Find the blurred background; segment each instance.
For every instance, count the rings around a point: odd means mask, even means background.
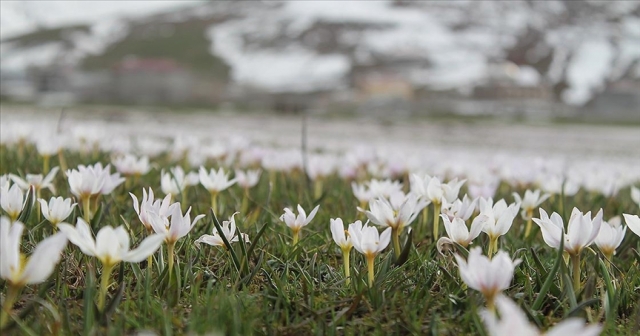
[[[269,111],[285,114],[301,113],[374,117],[379,118],[405,116],[489,118],[531,121],[581,121],[615,123],[640,123],[640,1],[629,1],[327,1],[1,1],[0,6],[0,82],[2,105],[35,104],[39,106],[153,106],[234,111]]]

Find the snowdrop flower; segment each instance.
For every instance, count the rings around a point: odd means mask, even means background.
[[[441,214],[446,215],[451,222],[455,218],[459,218],[465,221],[469,219],[474,212],[476,208],[478,202],[478,198],[471,201],[467,195],[465,195],[462,201],[458,199],[451,203],[444,201],[441,208]]]
[[[480,215],[473,220],[484,222],[483,227],[483,231],[489,236],[490,240],[489,252],[488,255],[491,256],[498,250],[498,241],[499,237],[507,233],[511,227],[521,205],[515,202],[508,206],[505,200],[502,199],[494,204],[492,198],[486,199],[481,198],[479,201],[480,205]]]
[[[4,327],[7,322],[8,315],[21,290],[25,285],[41,283],[48,279],[53,271],[55,266],[60,260],[62,251],[65,247],[67,242],[66,236],[62,233],[55,234],[43,240],[37,245],[32,253],[30,258],[26,258],[20,252],[20,244],[24,226],[22,223],[18,222],[11,223],[7,217],[0,217],[0,278],[4,279],[7,283],[7,291],[0,316],[0,328]]]
[[[395,201],[395,208],[386,198],[380,198],[370,201],[369,206],[369,210],[364,213],[374,224],[391,228],[395,253],[397,258],[400,254],[399,236],[405,226],[409,226],[413,222],[420,212],[428,203],[420,199],[414,193],[410,193],[398,201]]]
[[[599,335],[602,330],[602,326],[598,325],[586,325],[582,319],[578,318],[569,318],[559,323],[544,333],[540,332],[537,327],[530,323],[524,312],[510,299],[503,295],[498,295],[495,299],[496,306],[500,316],[499,320],[495,312],[487,309],[480,312],[480,313],[490,336],[510,336],[514,335],[523,336],[595,336]]]
[[[72,202],[71,198],[56,197],[52,197],[48,203],[43,199],[38,199],[40,204],[43,216],[52,224],[54,228],[60,223],[64,221],[72,212],[74,208],[78,204]]]
[[[152,189],[148,187],[149,191],[148,194],[144,188],[143,191],[143,196],[141,201],[139,204],[137,198],[134,194],[130,193],[133,203],[134,210],[137,214],[140,221],[144,225],[148,232],[151,232],[153,229],[149,212],[152,212],[158,215],[165,220],[166,225],[169,225],[168,221],[168,217],[171,213],[173,207],[179,207],[179,203],[171,203],[172,194],[167,194],[162,200],[158,199],[154,199],[154,194]]]
[[[309,216],[307,216],[303,208],[298,204],[297,209],[298,209],[298,213],[297,217],[289,208],[284,208],[284,214],[280,218],[293,232],[293,243],[294,247],[297,244],[300,230],[305,226],[308,225],[315,216],[319,208],[319,205],[314,208],[309,214]]]
[[[222,233],[229,243],[239,242],[240,240],[236,232],[236,225],[234,217],[239,212],[235,212],[231,217],[230,216],[228,221],[223,221],[221,227]],[[203,243],[213,246],[219,246],[223,248],[226,248],[220,232],[214,227],[213,231],[213,235],[208,235],[206,234],[199,237],[195,242],[196,245]],[[241,233],[242,241],[245,243],[250,243],[248,235],[244,233]]]
[[[149,158],[147,156],[143,156],[138,159],[134,155],[130,154],[125,154],[124,156],[120,156],[113,160],[113,164],[117,171],[124,175],[129,176],[139,176],[147,174],[150,170]]]
[[[229,179],[229,174],[227,173],[221,167],[217,172],[212,168],[208,174],[205,168],[201,166],[199,172],[199,180],[202,185],[210,192],[211,196],[211,206],[214,212],[217,213],[217,196],[221,191],[225,190],[234,184],[235,184],[236,180],[234,179]]]
[[[364,225],[364,227],[360,221],[358,221],[349,226],[348,232],[354,248],[360,253],[364,255],[367,262],[368,270],[368,281],[369,287],[373,287],[374,277],[374,265],[376,256],[389,245],[391,238],[391,228],[387,228],[380,235],[377,228]]]
[[[637,188],[633,186],[631,186],[630,192],[631,198],[638,206],[639,208],[640,206],[640,188]]]
[[[488,307],[492,309],[496,296],[504,290],[508,288],[513,278],[515,268],[521,261],[520,259],[512,260],[507,252],[499,251],[491,260],[483,255],[480,247],[475,247],[470,250],[467,260],[456,254],[455,256],[459,269],[461,279],[471,288],[480,291],[486,299]]]
[[[58,224],[58,228],[68,237],[69,241],[75,245],[86,255],[95,257],[102,263],[103,267],[98,302],[98,308],[103,311],[104,307],[106,291],[109,283],[109,277],[114,267],[122,261],[136,263],[140,262],[157,251],[166,236],[159,234],[151,235],[144,239],[136,249],[130,250],[130,238],[124,226],[120,226],[116,228],[109,226],[103,226],[94,238],[87,223],[83,219],[78,218],[76,226],[65,223]]]
[[[353,244],[349,235],[348,231],[345,230],[343,222],[341,218],[334,219],[330,219],[330,228],[332,235],[332,237],[336,244],[340,247],[343,254],[343,260],[346,282],[347,287],[350,282],[350,252],[353,246]],[[362,224],[361,221],[357,221],[349,225],[359,225],[361,228]]]
[[[580,255],[582,250],[593,243],[600,231],[603,213],[601,209],[592,220],[590,211],[584,214],[574,207],[570,217],[566,234],[564,234],[564,249],[571,257],[573,268],[574,289],[578,291],[580,287]],[[545,210],[540,209],[540,218],[533,218],[533,220],[541,229],[544,241],[551,247],[556,249],[560,247],[560,240],[564,232],[564,225],[561,216],[555,212],[549,217]]]
[[[523,198],[520,197],[520,195],[514,192],[513,196],[516,202],[521,204],[522,211],[521,214],[522,218],[527,221],[525,232],[525,238],[529,236],[532,226],[531,222],[533,215],[533,211],[543,202],[550,197],[550,194],[545,194],[541,195],[541,190],[530,191],[532,190],[526,190]]]
[[[628,228],[637,235],[640,236],[640,218],[638,215],[624,214],[623,215]]]
[[[599,232],[594,241],[600,250],[610,262],[614,254],[615,256],[615,251],[621,243],[624,238],[626,231],[626,227],[622,226],[620,217],[616,216],[607,221],[602,221],[602,223]]]
[[[13,182],[17,185],[23,190],[27,190],[30,186],[34,186],[36,193],[39,194],[40,190],[44,189],[48,189],[55,194],[55,187],[52,182],[56,175],[59,170],[59,167],[54,167],[44,178],[42,174],[27,174],[24,180],[18,176],[14,174],[10,174],[9,176]]]
[[[0,189],[0,205],[7,215],[8,215],[12,222],[16,221],[23,209],[25,204],[24,195],[22,189],[16,184],[14,184],[9,188],[7,184],[3,189]]]
[[[243,189],[247,190],[255,186],[259,181],[261,174],[261,170],[247,170],[246,172],[241,170],[235,170],[235,179],[238,185],[242,187]]]
[[[473,221],[470,231],[462,218],[454,217],[452,221],[447,215],[441,215],[448,237],[441,237],[437,243],[438,251],[442,252],[443,244],[453,244],[454,242],[459,244],[466,248],[470,245],[473,240],[480,234],[484,223],[481,221]]]

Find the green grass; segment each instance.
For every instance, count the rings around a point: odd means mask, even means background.
[[[168,286],[164,275],[166,248],[155,254],[153,266],[126,263],[115,267],[107,301],[120,300],[106,316],[94,313],[93,304],[98,288],[100,265],[69,243],[57,270],[47,283],[26,288],[14,308],[20,322],[3,331],[2,335],[21,334],[93,334],[120,335],[148,329],[163,335],[215,332],[232,335],[354,335],[365,334],[388,335],[484,335],[485,331],[476,312],[485,305],[480,294],[463,286],[452,255],[439,256],[429,235],[431,215],[425,224],[420,216],[413,226],[414,232],[409,256],[404,264],[395,267],[391,248],[387,249],[377,258],[375,287],[368,288],[365,262],[361,255],[352,250],[352,283],[346,287],[342,271],[341,253],[330,237],[329,218],[342,217],[348,224],[360,216],[355,209],[356,202],[346,181],[333,177],[324,182],[324,193],[320,199],[312,199],[312,187],[300,172],[292,174],[278,174],[270,187],[269,174],[264,173],[258,186],[252,190],[249,212],[235,216],[240,230],[249,234],[252,244],[243,249],[238,243],[232,245],[233,253],[241,265],[236,264],[230,252],[205,245],[198,249],[193,242],[203,233],[211,234],[214,225],[209,206],[209,195],[202,186],[191,187],[182,202],[193,207],[192,214],[207,214],[188,236],[177,242],[179,285]],[[521,239],[524,221],[518,216],[509,233],[500,240],[501,248],[524,261],[517,268],[512,286],[504,293],[531,311],[532,319],[545,330],[569,316],[579,316],[593,323],[604,323],[604,335],[631,335],[638,331],[640,283],[638,246],[640,239],[629,231],[614,260],[615,267],[610,275],[616,282],[616,305],[606,310],[602,303],[605,273],[599,263],[597,247],[583,252],[583,291],[575,293],[560,280],[569,275],[566,266],[553,269],[558,253],[545,245],[539,235],[531,242]],[[93,224],[94,231],[105,225],[126,225],[135,247],[146,234],[131,206],[130,191],[140,196],[142,188],[151,187],[159,194],[159,168],[180,164],[164,156],[153,160],[158,167],[142,178],[129,180],[110,195],[100,199],[102,213]],[[568,214],[573,205],[584,211],[605,207],[605,218],[624,213],[639,213],[626,188],[615,198],[610,199],[583,191],[561,203],[557,197],[541,205],[547,210]],[[1,146],[0,174],[12,173],[21,174],[41,172],[42,160],[32,146],[12,147]],[[307,210],[320,203],[318,215],[302,232],[301,240],[296,247],[291,245],[291,231],[277,220],[284,206],[294,206],[299,203]],[[28,232],[23,237],[22,251],[29,255],[35,244],[51,233],[51,227],[33,212],[25,222]],[[239,209],[243,192],[235,186],[220,195],[218,219],[223,220]],[[68,166],[109,161],[108,153],[64,153]],[[66,180],[60,172],[55,180],[59,195],[70,196]],[[495,197],[511,199],[511,191],[523,192],[503,183]],[[488,243],[484,233],[473,243],[486,251]],[[542,299],[537,297],[546,281],[549,287]],[[80,214],[78,209],[67,221],[73,223]],[[0,282],[0,293],[6,293],[6,283]],[[265,224],[266,228],[261,238],[256,237]],[[530,309],[537,300],[539,305],[536,310]]]
[[[82,25],[73,25],[56,28],[41,28],[29,33],[9,38],[3,39],[2,43],[14,43],[20,47],[27,47],[52,42],[69,42],[68,35],[72,33],[82,32],[86,33],[90,33],[90,26],[80,24]]]

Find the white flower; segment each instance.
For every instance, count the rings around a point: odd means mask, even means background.
[[[597,246],[602,251],[604,255],[610,257],[614,255],[617,248],[621,243],[624,238],[626,231],[626,227],[621,225],[621,218],[618,216],[611,218],[608,222],[603,220],[598,234],[594,241]]]
[[[120,156],[113,160],[113,164],[117,171],[125,175],[143,175],[147,174],[150,170],[149,158],[147,156],[143,156],[138,159],[137,157],[131,154],[127,154],[123,156]]]
[[[234,179],[229,180],[229,174],[224,171],[223,168],[219,168],[218,171],[212,169],[207,173],[206,169],[201,166],[199,172],[199,180],[202,185],[211,193],[218,193],[226,189],[235,184],[236,180]]]
[[[415,174],[411,174],[410,179],[411,191],[420,196],[422,196],[434,203],[439,205],[446,201],[450,203],[457,199],[461,187],[467,180],[463,180],[458,182],[457,178],[445,184],[441,182],[439,178],[426,175],[422,178]]]
[[[493,240],[507,233],[511,227],[520,207],[519,203],[513,203],[507,206],[506,200],[502,199],[494,204],[491,198],[488,199],[480,198],[479,202],[480,206],[480,215],[474,220],[480,220],[484,221],[483,231]]]
[[[319,208],[319,205],[314,208],[309,214],[309,216],[307,216],[303,208],[298,204],[297,209],[298,209],[298,213],[297,217],[289,208],[284,208],[285,214],[281,215],[280,220],[282,221],[295,232],[297,232],[304,226],[308,225],[315,216]]]
[[[389,179],[381,180],[373,179],[368,182],[368,186],[370,191],[373,195],[373,197],[382,197],[389,198],[393,194],[402,190],[402,184],[397,181],[393,181]]]
[[[626,223],[628,228],[637,235],[640,236],[640,217],[637,215],[623,214]]]
[[[261,173],[261,170],[247,170],[246,172],[241,170],[235,170],[235,179],[240,186],[245,189],[249,189],[255,186],[259,181]]]
[[[640,206],[640,188],[637,188],[633,186],[631,186],[630,192],[631,198],[638,206],[639,208]]]
[[[100,194],[107,195],[111,193],[114,189],[125,181],[125,179],[121,177],[119,173],[110,174],[110,168],[111,168],[109,164],[103,168],[101,163],[97,163],[93,166],[93,170],[96,175],[100,175],[104,176],[104,183],[100,190]]]
[[[188,183],[184,170],[180,167],[176,166],[168,172],[161,171],[161,189],[165,195],[172,195],[176,197],[183,192]]]
[[[395,209],[387,199],[383,198],[374,199],[369,202],[369,210],[365,212],[367,216],[374,224],[382,226],[387,226],[396,230],[402,230],[405,226],[409,226],[413,222],[420,212],[426,205],[425,201],[419,199],[414,193],[409,193],[401,203],[397,204]]]
[[[167,194],[162,200],[158,199],[154,199],[154,195],[153,191],[150,187],[148,194],[143,188],[143,194],[142,201],[138,205],[138,199],[134,194],[130,193],[130,195],[133,201],[133,206],[135,211],[138,215],[140,221],[148,230],[152,230],[152,225],[148,212],[154,212],[166,221],[166,225],[168,225],[168,217],[171,213],[172,207],[179,207],[179,203],[175,203],[171,204],[171,194]]]
[[[147,209],[147,215],[149,216],[152,228],[157,234],[165,235],[165,242],[172,244],[189,233],[193,227],[205,215],[198,215],[191,222],[190,215],[191,207],[187,210],[184,216],[182,216],[179,203],[174,203],[178,206],[174,206],[169,209],[170,222],[167,218],[162,216],[152,209]]]
[[[95,195],[100,194],[102,189],[105,185],[107,176],[103,172],[101,165],[98,171],[95,166],[89,166],[79,165],[77,169],[68,170],[67,173],[70,190],[75,196],[81,199],[85,199]]]
[[[60,261],[62,251],[66,245],[67,241],[65,234],[59,233],[53,235],[45,239],[36,246],[30,258],[25,260],[24,256],[20,253],[20,245],[22,233],[24,229],[24,225],[18,221],[11,224],[9,218],[3,217],[0,220],[0,277],[5,280],[11,285],[19,287],[30,284],[36,284],[44,282],[52,273],[56,264]]]
[[[540,195],[542,191],[538,190],[533,191],[529,190],[526,190],[523,198],[520,197],[520,195],[514,192],[513,195],[515,199],[516,203],[520,203],[522,210],[521,215],[523,219],[527,220],[531,218],[534,210],[542,203],[550,197],[550,194],[546,194]]]
[[[55,194],[55,187],[52,182],[56,175],[59,170],[59,167],[54,167],[44,178],[42,174],[27,174],[24,180],[17,175],[11,174],[8,176],[23,190],[27,190],[30,186],[34,186],[36,190],[48,189]]]
[[[470,250],[467,260],[456,254],[456,258],[462,280],[471,288],[480,291],[488,301],[492,301],[496,295],[509,287],[513,278],[515,267],[522,261],[519,259],[513,261],[505,251],[499,251],[491,260],[483,255],[480,247],[475,247]]]
[[[86,222],[79,217],[76,226],[65,223],[58,224],[58,228],[67,235],[68,239],[81,250],[84,254],[98,258],[105,267],[110,267],[115,265],[122,261],[136,263],[145,259],[156,251],[162,243],[164,239],[164,235],[156,234],[149,236],[143,240],[137,248],[132,250],[130,248],[130,238],[124,226],[120,226],[116,228],[109,226],[102,227],[94,239],[90,229]]]
[[[41,206],[42,215],[54,226],[63,221],[71,214],[74,208],[78,204],[72,202],[71,198],[56,197],[52,197],[48,203],[43,199],[38,200]]]
[[[357,200],[364,206],[364,204],[369,202],[374,196],[370,189],[365,185],[363,184],[358,184],[354,182],[351,183],[352,189],[352,191]]]
[[[25,204],[24,195],[22,190],[16,183],[9,188],[6,184],[4,188],[0,189],[0,205],[2,208],[11,219],[14,220],[18,218],[23,209]]]
[[[473,221],[470,231],[467,227],[463,219],[455,217],[452,221],[445,215],[441,215],[448,237],[441,237],[438,241],[438,247],[445,243],[449,243],[456,242],[466,248],[481,232],[484,223],[481,221]]]
[[[600,231],[602,220],[602,208],[592,220],[590,211],[584,214],[574,207],[570,216],[567,232],[565,235],[564,250],[572,255],[579,255],[583,248],[592,244]],[[564,227],[563,221],[560,215],[554,212],[550,218],[544,209],[540,209],[540,218],[533,218],[533,221],[540,226],[544,241],[550,246],[557,249],[560,245],[560,241]]]
[[[237,242],[240,240],[236,232],[236,225],[234,217],[237,213],[237,212],[230,217],[228,221],[223,221],[221,227],[222,233],[229,243]],[[220,246],[224,248],[225,246],[223,239],[218,230],[214,227],[213,231],[213,235],[203,235],[196,240],[195,243],[196,244],[204,243],[213,246]],[[242,239],[244,243],[250,243],[248,235],[244,233],[241,233]]]
[[[391,227],[385,230],[380,235],[376,227],[372,227],[365,225],[363,226],[361,222],[357,221],[349,226],[348,232],[354,248],[368,259],[372,259],[382,251],[389,245],[391,237]]]
[[[349,251],[353,246],[351,239],[344,227],[344,224],[341,218],[337,218],[335,219],[330,219],[330,228],[332,235],[332,237],[336,244],[344,251]],[[357,221],[351,225],[359,223],[360,227],[363,225],[360,221]]]
[[[597,325],[586,325],[582,319],[578,318],[569,318],[559,323],[545,333],[541,333],[535,326],[530,323],[527,317],[521,309],[511,300],[503,295],[499,295],[495,298],[496,304],[496,308],[500,315],[499,319],[495,312],[484,309],[480,313],[490,336],[540,336],[544,335],[549,336],[596,336],[600,334],[603,326]]]
[[[478,198],[475,198],[472,202],[466,194],[461,202],[458,198],[452,203],[447,202],[446,200],[442,203],[441,212],[442,214],[447,216],[451,222],[455,218],[459,218],[465,221],[469,219],[474,212],[476,208],[478,202]]]

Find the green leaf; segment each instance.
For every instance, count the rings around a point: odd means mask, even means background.
[[[562,233],[560,241],[560,245],[557,251],[557,254],[555,262],[546,279],[539,293],[531,307],[532,311],[538,311],[541,307],[543,303],[547,293],[552,285],[556,275],[560,267],[563,262],[564,244],[564,231]]]

